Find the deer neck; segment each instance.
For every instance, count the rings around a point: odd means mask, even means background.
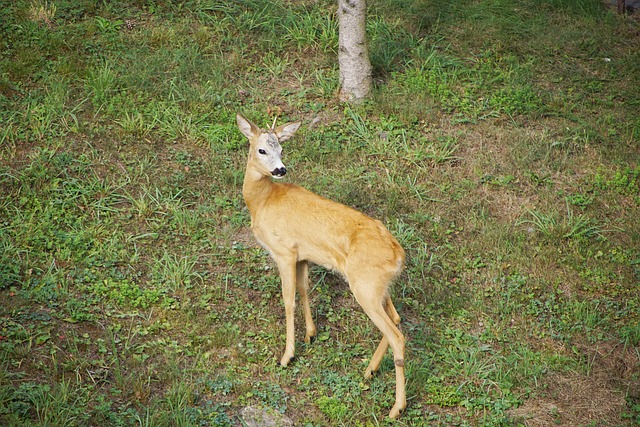
[[[243,184],[243,196],[246,204],[252,216],[266,200],[271,192],[274,185],[271,178],[261,173],[251,165],[251,161],[249,160],[245,173]]]

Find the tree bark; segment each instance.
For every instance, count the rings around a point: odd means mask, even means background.
[[[626,4],[625,0],[617,0],[617,5],[618,13],[623,14],[626,12]]]
[[[345,101],[352,101],[357,102],[367,97],[371,89],[372,69],[368,54],[366,38],[366,0],[338,0],[339,40],[339,46],[338,57],[340,73],[340,100]]]

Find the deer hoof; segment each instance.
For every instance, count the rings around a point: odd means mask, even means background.
[[[372,378],[375,372],[369,367],[365,370],[364,378],[368,380]]]
[[[398,418],[405,408],[406,407],[406,403],[402,405],[400,405],[396,403],[389,413],[389,418],[394,419]]]
[[[294,360],[294,357],[292,356],[283,356],[280,362],[280,365],[283,367],[287,367],[290,362]]]

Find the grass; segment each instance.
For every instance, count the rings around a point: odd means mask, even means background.
[[[640,421],[640,291],[640,169],[636,144],[640,137],[638,21],[590,0],[477,1],[465,4],[445,1],[385,0],[369,5],[368,30],[375,85],[371,100],[358,107],[337,102],[337,26],[334,3],[268,1],[101,2],[17,1],[0,9],[0,351],[0,425],[243,426],[242,413],[247,406],[281,414],[304,426],[447,425],[482,426],[553,425],[637,425]],[[392,291],[408,341],[406,361],[408,408],[398,422],[384,418],[393,402],[393,361],[387,355],[377,376],[367,382],[361,376],[380,336],[339,278],[315,266],[312,270],[312,305],[319,332],[316,342],[304,345],[299,312],[297,358],[286,370],[276,365],[284,344],[283,313],[277,269],[249,233],[249,217],[240,193],[247,151],[233,119],[238,110],[263,125],[274,119],[304,121],[300,133],[283,148],[290,180],[383,220],[408,252],[406,270]]]

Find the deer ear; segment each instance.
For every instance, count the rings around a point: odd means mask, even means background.
[[[260,133],[260,129],[256,125],[239,113],[237,113],[236,118],[239,129],[249,140],[254,137]]]
[[[280,142],[285,141],[289,139],[293,136],[300,126],[302,122],[295,122],[293,123],[287,123],[277,127],[274,131],[278,138]]]

